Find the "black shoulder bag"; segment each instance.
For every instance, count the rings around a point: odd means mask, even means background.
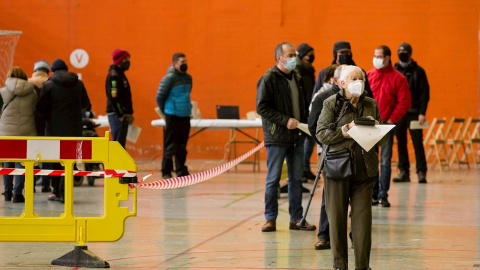
[[[18,95],[14,95],[4,106],[2,110],[2,115],[3,113],[7,107],[17,96]]]
[[[344,149],[336,151],[329,151],[329,146],[327,146],[324,153],[326,153],[324,167],[325,165],[325,175],[327,179],[334,180],[345,180],[350,178],[353,174],[353,158],[352,154],[349,149]],[[334,130],[340,120],[346,112],[348,107],[348,100],[344,102],[341,111],[337,118],[337,120],[329,125],[329,129]]]

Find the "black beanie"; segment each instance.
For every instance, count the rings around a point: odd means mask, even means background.
[[[405,42],[404,42],[400,44],[398,48],[397,52],[401,50],[406,50],[410,57],[412,54],[412,48],[410,44]]]
[[[301,59],[305,56],[311,51],[313,50],[313,47],[306,43],[303,43],[298,46],[297,50],[299,58]]]
[[[64,61],[60,59],[56,59],[52,64],[50,69],[51,69],[52,73],[53,72],[60,70],[64,70],[68,71],[68,68]]]
[[[351,50],[351,47],[349,42],[345,41],[337,41],[334,45],[333,49],[333,53],[334,59],[337,59],[337,52],[340,50],[344,50],[346,49]]]

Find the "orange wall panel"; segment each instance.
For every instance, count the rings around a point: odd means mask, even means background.
[[[187,54],[189,72],[193,77],[192,100],[197,100],[203,118],[216,118],[215,105],[239,105],[241,116],[255,109],[256,83],[265,71],[274,64],[274,46],[283,40],[297,45],[305,41],[315,48],[316,58],[314,65],[318,72],[333,60],[332,51],[333,43],[339,40],[347,40],[351,43],[354,61],[365,70],[373,68],[372,57],[375,47],[385,44],[393,50],[393,60],[397,62],[396,49],[403,40],[412,44],[413,58],[426,70],[431,88],[431,98],[427,114],[428,119],[435,117],[467,116],[478,117],[479,101],[479,41],[480,2],[476,0],[456,1],[397,0],[387,1],[372,0],[335,2],[331,1],[301,0],[227,1],[221,0],[185,1],[148,0],[104,1],[82,0],[73,1],[29,0],[2,0],[0,4],[0,29],[24,31],[16,48],[14,64],[23,67],[29,75],[36,61],[42,59],[52,62],[55,58],[62,58],[69,64],[70,70],[81,74],[96,113],[105,114],[105,79],[114,49],[121,48],[131,52],[131,69],[126,73],[132,87],[135,123],[143,129],[137,144],[127,143],[127,150],[135,157],[161,157],[163,145],[163,131],[150,125],[151,120],[158,118],[154,111],[156,93],[160,80],[165,74],[174,52],[181,51]],[[188,146],[189,158],[220,159],[224,157],[224,146],[228,139],[228,131],[205,131],[191,139]],[[90,60],[85,68],[77,69],[68,63],[70,53],[77,48],[87,50]],[[106,129],[99,129],[101,137]]]

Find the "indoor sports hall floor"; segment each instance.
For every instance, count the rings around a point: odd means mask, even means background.
[[[266,166],[262,163],[261,173],[252,173],[252,165],[240,164],[237,171],[232,170],[208,181],[189,187],[170,190],[153,190],[141,189],[138,193],[138,216],[127,218],[125,234],[117,243],[87,243],[89,250],[108,262],[113,269],[333,269],[330,250],[319,251],[313,250],[317,232],[295,231],[288,230],[288,201],[284,193],[279,201],[280,209],[276,232],[262,233],[261,228],[264,222],[263,203]],[[451,172],[440,173],[438,168],[428,174],[428,185],[418,184],[414,174],[411,183],[392,183],[390,191],[391,208],[373,207],[373,241],[371,259],[371,266],[373,270],[422,269],[480,269],[479,231],[480,227],[479,204],[479,170],[455,167]],[[22,243],[0,242],[0,269],[79,269],[74,267],[55,267],[50,265],[51,261],[72,250],[76,243]],[[75,214],[80,216],[101,216],[103,212],[103,180],[97,180],[94,188],[85,184],[74,188]],[[35,210],[43,214],[57,216],[63,211],[63,204],[46,200],[48,194],[36,192],[35,197]],[[14,204],[1,199],[0,204],[0,216],[14,216],[22,213],[22,204]],[[307,220],[318,225],[322,185],[318,187]],[[188,164],[192,173],[200,169],[204,170],[222,164],[209,161],[189,160]],[[138,160],[139,175],[143,176],[160,167],[158,162]],[[354,269],[353,250],[349,250],[350,269]],[[304,192],[304,208],[310,195]],[[160,175],[154,175],[150,180],[158,180]],[[311,189],[312,181],[304,186]]]

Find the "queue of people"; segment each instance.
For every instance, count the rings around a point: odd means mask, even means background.
[[[264,138],[267,151],[267,173],[265,191],[265,223],[262,228],[263,232],[276,231],[276,220],[278,213],[277,192],[283,160],[287,161],[290,223],[289,229],[316,230],[315,226],[307,223],[303,226],[298,222],[302,217],[301,192],[302,182],[314,178],[309,162],[315,143],[319,156],[323,151],[333,155],[335,151],[348,151],[352,170],[341,177],[332,176],[330,166],[323,170],[324,185],[316,250],[332,249],[334,269],[348,269],[348,209],[350,205],[351,226],[350,239],[354,243],[355,269],[369,269],[371,245],[372,206],[390,207],[388,192],[390,186],[393,137],[397,136],[398,141],[400,174],[393,182],[409,182],[410,164],[408,158],[406,132],[411,121],[424,122],[429,96],[429,87],[424,70],[411,58],[413,48],[407,43],[402,43],[397,50],[399,62],[393,65],[390,47],[383,45],[374,49],[373,68],[367,72],[357,66],[353,60],[350,42],[340,40],[334,44],[333,53],[334,58],[331,65],[321,70],[314,85],[312,85],[313,61],[315,57],[313,47],[305,43],[300,44],[296,52],[293,44],[285,42],[278,44],[275,50],[276,64],[261,77],[257,84],[256,110],[262,118]],[[396,126],[367,152],[347,132],[356,125],[355,118],[369,118],[377,125],[384,123]],[[410,130],[414,143],[419,183],[426,183],[426,163],[422,140],[422,130]],[[297,128],[298,124],[305,121],[307,116],[311,138]]]

